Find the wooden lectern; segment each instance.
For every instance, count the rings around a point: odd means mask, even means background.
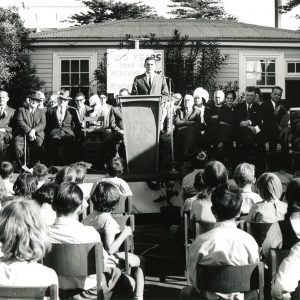
[[[147,95],[139,95],[137,96],[124,96],[120,97],[120,101],[122,109],[124,132],[124,140],[126,152],[127,168],[128,173],[138,179],[149,179],[158,177],[159,138],[161,113],[161,96]]]

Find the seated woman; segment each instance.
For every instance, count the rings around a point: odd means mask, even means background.
[[[256,185],[257,190],[259,194],[263,201],[258,203],[254,204],[251,208],[248,215],[248,221],[260,222],[267,223],[273,223],[280,220],[283,220],[285,214],[287,210],[287,204],[279,200],[281,196],[282,192],[282,185],[279,178],[275,174],[271,173],[263,173],[258,179]]]
[[[194,200],[191,205],[191,212],[190,216],[192,220],[200,221],[205,222],[217,222],[211,210],[212,203],[211,200],[211,196],[212,192],[219,184],[226,183],[228,179],[228,175],[227,171],[225,167],[221,162],[217,161],[210,161],[206,166],[204,172],[202,176],[203,183],[205,187],[207,193],[207,197],[203,199],[203,189],[199,194],[199,199],[196,195]]]
[[[0,241],[2,244],[1,249],[3,256],[0,260],[0,286],[20,286],[24,287],[37,286],[48,286],[52,284],[58,285],[58,279],[55,271],[37,262],[43,258],[45,254],[50,248],[50,242],[47,233],[46,225],[43,223],[38,206],[33,201],[23,200],[15,200],[9,204],[1,211],[0,220]]]
[[[197,147],[198,142],[201,138],[201,131],[205,127],[204,123],[201,123],[201,118],[200,111],[194,108],[194,100],[193,96],[187,94],[184,98],[184,106],[183,110],[177,110],[174,123],[175,125],[175,130],[174,134],[175,142],[175,150],[177,155],[179,159],[183,159],[185,155],[191,154]]]
[[[300,241],[300,178],[295,178],[287,186],[285,198],[288,204],[287,212],[284,219],[280,221],[276,222],[271,226],[263,243],[262,248],[263,253],[264,257],[269,257],[269,251],[271,248],[290,249],[298,242]]]

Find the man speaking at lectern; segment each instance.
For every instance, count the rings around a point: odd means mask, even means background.
[[[147,71],[143,74],[136,76],[133,83],[131,95],[157,95],[168,96],[168,87],[166,77],[159,74],[155,73],[156,67],[156,61],[154,57],[147,57],[145,60],[144,66]]]

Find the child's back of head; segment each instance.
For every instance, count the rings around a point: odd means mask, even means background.
[[[13,172],[13,165],[8,161],[2,161],[0,164],[0,174],[3,179],[7,179],[10,178]]]
[[[83,193],[79,186],[76,183],[72,182],[62,182],[58,187],[55,192],[53,199],[52,206],[53,208],[56,212],[58,216],[68,216],[68,215],[73,213],[82,205],[83,199]]]
[[[207,163],[207,153],[203,150],[199,150],[194,153],[192,160],[192,165],[194,169],[204,169]]]
[[[120,198],[120,193],[118,187],[111,183],[107,182],[101,182],[99,183],[98,183],[92,195],[91,196],[91,200],[93,203],[95,211],[96,210],[99,212],[111,212],[115,208],[118,206]]]
[[[44,164],[38,163],[34,165],[33,169],[33,173],[36,177],[39,182],[44,181],[47,179],[48,173],[48,169]]]
[[[58,171],[55,178],[55,182],[58,184],[60,184],[63,182],[75,182],[76,178],[76,171],[71,167],[68,166],[64,167]]]
[[[242,198],[241,198],[237,187],[228,183],[220,185],[214,189],[211,196],[212,206],[212,212],[216,217],[217,221],[223,221],[232,219],[239,215],[241,208],[242,202]]]
[[[36,178],[33,174],[29,173],[21,173],[17,178],[13,186],[13,188],[15,196],[23,196],[29,198],[31,198],[33,193],[37,190],[37,185],[38,183]]]
[[[123,159],[119,157],[116,157],[112,159],[106,164],[106,169],[108,174],[112,177],[119,176],[123,174],[124,165],[123,160]]]
[[[278,200],[281,198],[282,192],[282,185],[280,179],[275,174],[267,172],[268,173],[263,173],[258,179],[256,185],[257,191],[261,198],[265,201]]]
[[[41,186],[32,196],[33,199],[41,206],[45,203],[52,204],[54,195],[56,190],[58,186],[57,183],[53,182],[47,182]]]
[[[228,179],[228,173],[226,168],[221,162],[217,161],[209,161],[206,166],[202,177],[203,179],[204,185],[208,188],[212,189],[219,185],[219,184],[226,183]]]
[[[236,168],[234,172],[234,179],[236,183],[239,188],[243,188],[248,185],[251,185],[255,183],[255,166],[251,164],[247,163],[240,163]]]

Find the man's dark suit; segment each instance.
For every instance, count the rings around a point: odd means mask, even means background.
[[[49,153],[52,158],[52,163],[63,162],[56,160],[59,158],[65,162],[73,161],[75,152],[74,149],[76,137],[80,135],[80,131],[82,127],[79,117],[78,113],[74,107],[67,106],[67,108],[62,122],[60,125],[57,115],[58,106],[48,109],[46,115],[47,128],[47,140],[49,144]]]
[[[245,102],[237,104],[235,112],[235,117],[238,129],[238,141],[240,144],[244,153],[247,157],[249,155],[253,156],[255,152],[255,146],[262,143],[261,133],[256,132],[255,128],[257,125],[260,130],[262,129],[262,117],[261,106],[256,103],[251,103],[251,108],[247,111],[247,103]],[[248,121],[248,120],[252,121],[250,126],[240,126],[241,121]]]
[[[275,151],[277,146],[278,141],[280,143],[283,149],[287,149],[288,145],[288,139],[290,132],[290,128],[288,127],[288,123],[289,117],[287,108],[285,106],[283,100],[276,103],[275,110],[271,100],[263,102],[262,106],[263,128],[263,134],[265,141],[269,141],[269,147],[270,151]]]
[[[169,91],[167,86],[166,77],[158,74],[154,73],[154,78],[153,76],[152,83],[151,88],[150,88],[146,73],[145,73],[135,77],[132,88],[131,95],[160,95],[167,96]]]
[[[15,113],[15,109],[12,108],[8,106],[7,105],[2,115],[0,115],[0,130],[4,130],[2,131],[4,132],[0,131],[0,158],[3,159],[4,151],[4,144],[8,144],[12,141],[13,137],[12,133],[15,119],[14,118]]]
[[[84,121],[84,117],[89,116],[89,115],[93,110],[90,106],[84,105],[83,106],[79,111],[79,109],[76,105],[75,109],[77,110],[80,121],[82,122]]]
[[[24,154],[24,136],[28,134],[32,129],[35,129],[36,139],[31,142],[27,137],[27,141],[31,149],[31,162],[34,163],[40,160],[42,156],[42,151],[41,147],[43,143],[45,135],[44,131],[46,124],[46,118],[44,109],[35,109],[33,116],[31,116],[29,107],[25,108],[26,107],[22,107],[17,110],[16,116],[16,136],[14,141],[16,158],[20,166],[22,165],[21,158]]]

